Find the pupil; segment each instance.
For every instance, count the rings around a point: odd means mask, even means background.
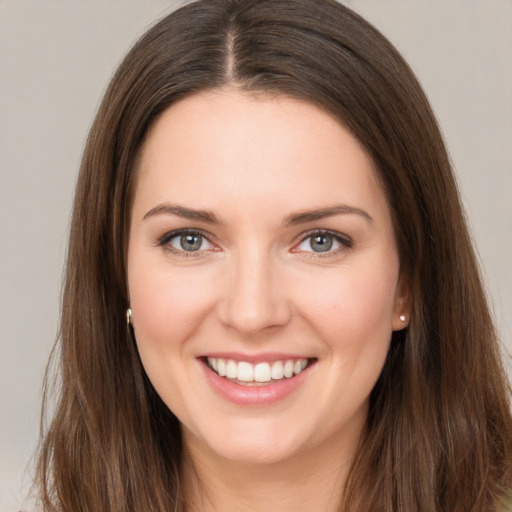
[[[196,251],[200,249],[202,242],[202,237],[198,235],[191,234],[181,235],[181,240],[180,240],[182,248],[187,251]]]
[[[332,237],[323,235],[316,235],[311,240],[311,245],[312,249],[316,252],[324,252],[328,251],[332,248],[333,242]]]

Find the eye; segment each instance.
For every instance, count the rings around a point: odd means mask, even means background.
[[[344,248],[348,248],[352,246],[352,242],[342,236],[333,233],[316,231],[304,237],[298,246],[297,245],[295,251],[300,251],[316,253],[334,253]]]
[[[186,230],[181,230],[176,232],[172,232],[165,235],[160,240],[160,245],[164,246],[172,252],[181,253],[195,253],[212,249],[215,246],[201,233],[196,231]]]

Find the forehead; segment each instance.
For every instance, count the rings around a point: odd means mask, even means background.
[[[227,201],[245,204],[248,209],[252,201],[262,205],[272,200],[288,208],[321,207],[334,202],[367,202],[382,203],[384,198],[371,160],[356,138],[335,118],[311,103],[284,96],[255,96],[232,89],[222,89],[194,95],[178,102],[165,111],[149,132],[141,152],[138,181],[136,188],[136,203],[183,201],[202,207],[226,206]]]

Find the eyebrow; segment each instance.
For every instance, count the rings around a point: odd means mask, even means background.
[[[173,215],[187,219],[199,221],[211,224],[223,224],[215,215],[213,212],[205,210],[199,210],[166,203],[162,203],[148,211],[144,216],[143,221],[154,216],[164,214]]]
[[[303,211],[287,216],[283,222],[283,227],[313,222],[325,218],[343,214],[354,214],[363,217],[368,223],[373,225],[374,221],[368,212],[360,208],[342,204],[323,208]],[[211,224],[223,225],[224,224],[213,212],[206,210],[201,210],[184,207],[184,206],[163,203],[151,209],[144,215],[143,220],[162,214],[173,215],[186,219],[199,221]]]
[[[361,216],[370,224],[373,225],[374,220],[368,212],[360,208],[343,204],[317,209],[308,210],[289,215],[284,221],[282,225],[287,226],[301,224],[312,222],[325,218],[343,214],[353,214]]]

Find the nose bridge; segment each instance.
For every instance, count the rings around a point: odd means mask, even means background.
[[[233,258],[229,272],[229,285],[225,292],[221,314],[223,323],[241,332],[254,333],[268,328],[286,324],[289,319],[289,309],[284,291],[280,285],[278,264],[270,252],[261,247],[251,246],[240,251]]]

